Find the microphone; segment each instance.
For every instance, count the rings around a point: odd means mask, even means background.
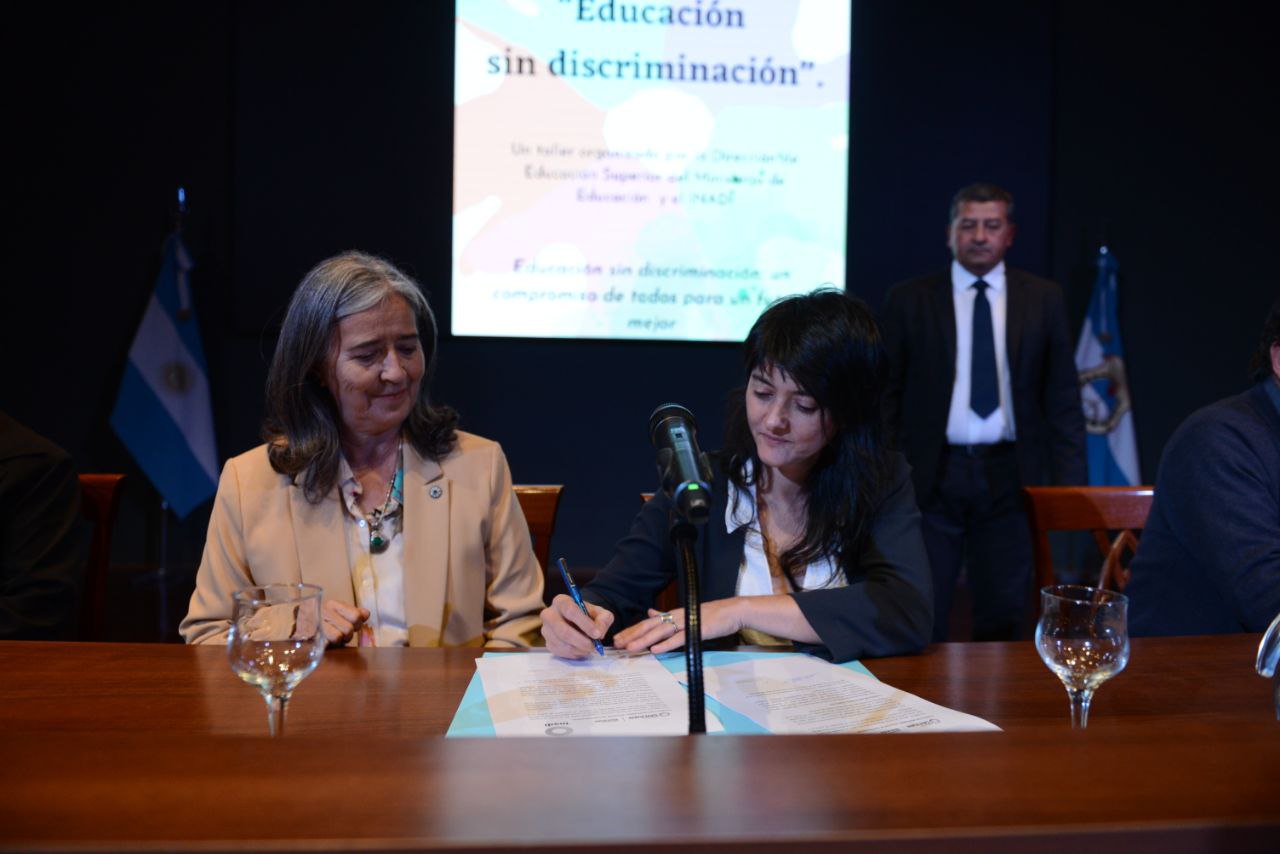
[[[712,494],[709,484],[712,478],[710,466],[705,455],[699,450],[696,440],[696,421],[692,413],[683,406],[670,403],[659,406],[649,418],[650,441],[658,451],[657,464],[663,491],[673,499],[678,513],[692,523],[701,525],[709,519]]]

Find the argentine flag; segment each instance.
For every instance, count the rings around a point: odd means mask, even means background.
[[[1087,433],[1086,441],[1090,485],[1138,485],[1140,480],[1129,385],[1125,368],[1116,304],[1118,264],[1113,256],[1104,245],[1099,250],[1097,261],[1098,273],[1087,315],[1084,322],[1075,356],[1080,383]]]
[[[216,454],[206,363],[188,285],[188,274],[193,265],[178,233],[172,234],[165,243],[163,263],[153,292],[132,345],[110,424],[172,510],[181,518],[215,494],[218,476]]]

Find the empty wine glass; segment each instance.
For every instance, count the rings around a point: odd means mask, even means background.
[[[267,704],[270,736],[283,736],[287,703],[298,684],[319,665],[326,643],[321,616],[322,588],[309,584],[278,584],[245,588],[235,593],[232,621],[228,637],[228,653],[232,669],[242,680],[258,688]]]
[[[1043,588],[1041,592],[1041,613],[1035,632],[1037,650],[1044,662],[1062,680],[1070,699],[1072,728],[1086,728],[1089,708],[1094,691],[1099,685],[1125,668],[1129,657],[1129,641],[1127,629],[1127,597],[1115,592],[1076,585],[1057,585]]]

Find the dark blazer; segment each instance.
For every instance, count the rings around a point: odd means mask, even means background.
[[[68,639],[74,636],[81,587],[84,583],[86,531],[79,512],[80,485],[67,452],[0,412],[0,639]]]
[[[796,645],[837,662],[868,657],[916,653],[929,642],[932,629],[932,581],[907,464],[900,454],[893,453],[889,488],[871,527],[870,540],[858,557],[856,570],[848,575],[848,587],[804,591],[792,594],[822,642],[821,646]],[[615,613],[614,631],[643,619],[660,591],[678,574],[676,557],[668,535],[671,500],[660,492],[640,510],[628,535],[619,542],[609,563],[581,590],[584,598]],[[728,499],[727,478],[718,460],[709,522],[699,528],[696,546],[700,595],[703,602],[734,597],[743,555],[746,527],[726,531],[725,514]],[[684,600],[684,584],[680,584],[680,598]]]
[[[1009,364],[1016,434],[1016,455],[1022,484],[1077,484],[1086,482],[1085,429],[1077,375],[1061,290],[1055,283],[1007,266],[1006,351]],[[885,405],[889,427],[912,466],[917,495],[926,500],[935,486],[944,447],[955,372],[956,346],[955,317],[950,270],[895,285],[889,292],[882,314],[882,326],[890,361],[890,383]]]
[[[1129,621],[1133,635],[1203,634],[1265,630],[1280,611],[1280,412],[1267,394],[1266,380],[1247,392],[1207,406],[1188,417],[1168,442],[1160,464],[1153,505],[1131,568],[1131,580],[1125,592],[1130,598]]]

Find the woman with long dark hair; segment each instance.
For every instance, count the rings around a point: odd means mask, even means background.
[[[544,586],[524,518],[515,497],[505,457],[496,443],[457,430],[454,410],[430,402],[427,391],[436,351],[436,322],[419,286],[388,261],[351,251],[320,263],[305,276],[292,297],[268,375],[264,444],[228,461],[222,473],[195,590],[180,632],[189,643],[224,643],[231,618],[233,592],[251,585],[309,582],[324,588],[323,625],[330,644],[401,645],[462,645],[527,646],[536,636]]]
[[[735,635],[747,643],[791,642],[836,660],[916,652],[928,643],[932,625],[931,579],[907,464],[901,455],[887,448],[881,406],[886,376],[885,353],[873,316],[867,305],[838,291],[825,290],[777,301],[759,317],[745,343],[746,384],[727,423],[725,449],[716,455],[711,518],[700,532],[697,546],[704,638]],[[676,559],[667,535],[671,501],[661,494],[646,504],[611,560],[582,592],[589,618],[566,596],[558,596],[541,616],[548,649],[565,658],[583,658],[593,653],[593,639],[611,638],[615,648],[664,652],[684,645],[683,611],[660,612],[651,607],[657,595],[676,575]]]

